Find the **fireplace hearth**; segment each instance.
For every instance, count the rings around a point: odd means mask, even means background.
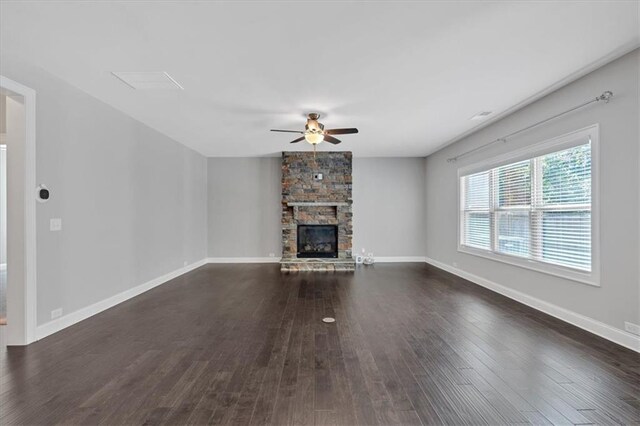
[[[335,225],[310,225],[302,224],[298,225],[297,240],[298,249],[297,258],[338,258],[338,227]]]

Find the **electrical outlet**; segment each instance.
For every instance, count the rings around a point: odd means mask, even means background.
[[[185,267],[188,265],[188,261],[185,260],[183,263],[183,267],[184,265]]]
[[[273,253],[269,253],[269,257],[275,257],[275,254]]]
[[[61,231],[62,229],[62,223],[61,218],[51,218],[50,221],[50,231]]]
[[[453,262],[452,265],[453,267],[457,267],[457,262]]]
[[[52,310],[51,313],[51,319],[55,319],[61,317],[63,312],[62,308],[57,308],[59,309]]]
[[[630,333],[640,336],[640,325],[628,322],[625,322],[625,330]]]

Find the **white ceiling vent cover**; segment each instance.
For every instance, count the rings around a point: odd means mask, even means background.
[[[493,113],[490,111],[482,111],[471,117],[471,120],[477,120],[485,118],[491,114]]]
[[[176,89],[183,90],[184,88],[171,77],[168,73],[160,71],[153,72],[113,72],[111,73],[132,88],[138,90],[159,90]]]

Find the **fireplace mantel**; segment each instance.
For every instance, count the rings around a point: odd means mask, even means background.
[[[300,213],[301,209],[304,211],[317,211],[328,208],[332,211],[332,217],[338,220],[339,213],[344,209],[350,209],[350,204],[346,202],[339,202],[334,201],[330,202],[286,202],[287,208],[291,208],[293,211],[293,219],[297,224],[300,220]],[[324,213],[325,217],[326,220],[326,213]]]

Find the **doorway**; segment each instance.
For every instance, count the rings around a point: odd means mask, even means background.
[[[0,75],[0,132],[1,136],[0,159],[0,320],[4,325],[0,325],[0,345],[4,351],[5,346],[25,345],[36,340],[36,335],[35,250],[36,246],[35,217],[35,91]]]

